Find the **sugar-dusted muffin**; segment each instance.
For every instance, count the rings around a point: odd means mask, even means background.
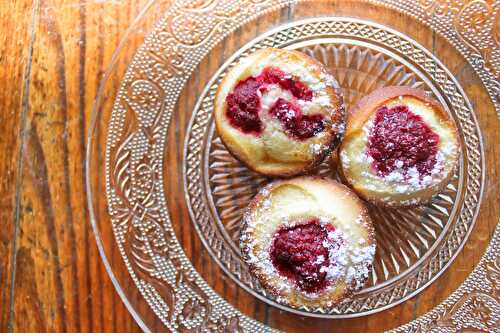
[[[318,165],[331,150],[336,147],[343,134],[345,127],[345,117],[342,99],[338,83],[321,63],[305,54],[295,51],[269,48],[258,51],[243,59],[227,73],[218,88],[215,100],[214,111],[215,122],[218,133],[228,150],[238,159],[251,169],[264,175],[287,177],[306,172]]]
[[[345,137],[339,149],[340,168],[344,178],[361,197],[377,205],[399,207],[419,205],[428,201],[445,187],[452,177],[459,158],[459,142],[456,125],[438,102],[426,96],[424,91],[407,87],[386,87],[377,90],[361,99],[349,112]]]
[[[280,302],[297,308],[304,307],[317,307],[328,309],[352,294],[354,290],[362,288],[370,273],[376,248],[374,230],[367,210],[362,201],[347,187],[335,181],[318,177],[305,176],[290,179],[275,181],[263,188],[253,199],[244,215],[240,243],[243,256],[251,271],[259,280],[262,286]]]

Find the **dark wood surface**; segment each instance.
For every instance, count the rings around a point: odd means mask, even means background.
[[[0,331],[31,332],[117,332],[140,331],[115,290],[100,259],[89,223],[84,173],[86,140],[92,107],[101,78],[126,30],[149,1],[143,0],[76,1],[72,0],[0,0],[0,72],[3,79],[0,84],[0,177],[1,181],[0,244]],[[407,25],[408,19],[396,13],[353,2],[341,5],[333,3],[312,6],[299,5],[293,11],[295,17],[318,15],[334,7],[337,14],[354,16],[361,11],[378,22],[389,25],[411,36],[438,55],[461,83],[473,104],[483,131],[487,161],[487,188],[477,224],[467,245],[446,273],[417,297],[379,315],[358,319],[339,321],[311,320],[284,313],[265,305],[244,292],[228,279],[216,279],[224,275],[206,253],[187,218],[186,209],[173,210],[172,219],[186,222],[176,225],[176,232],[195,266],[215,289],[244,313],[268,324],[289,331],[298,331],[308,328],[318,331],[356,331],[375,332],[394,327],[414,319],[438,304],[460,285],[478,262],[491,237],[500,215],[500,207],[496,200],[500,195],[500,145],[499,121],[478,77],[458,53],[425,27]],[[199,75],[188,82],[196,93],[184,93],[179,103],[179,109],[185,108],[187,112],[174,114],[174,120],[186,126],[192,105],[203,88],[200,78],[212,74],[218,65],[208,59],[200,65]],[[239,41],[263,32],[266,24],[262,21],[256,26],[232,35],[216,55],[225,60],[240,45]],[[264,19],[277,24],[292,19],[290,10],[285,9]],[[166,157],[174,168],[182,153],[172,147]],[[166,184],[182,195],[182,182],[172,180]],[[182,137],[185,126],[179,126],[180,133],[168,132]]]

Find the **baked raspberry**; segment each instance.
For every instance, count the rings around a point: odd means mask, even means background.
[[[295,98],[303,100],[308,101],[312,100],[313,95],[312,91],[303,83],[299,79],[295,78],[291,75],[286,74],[278,68],[270,67],[272,68],[265,68],[262,73],[262,74],[257,77],[257,80],[262,82],[265,84],[279,84],[282,89],[290,91]]]
[[[373,126],[369,135],[368,148],[368,153],[374,160],[372,164],[374,168],[380,175],[384,176],[399,168],[406,170],[412,167],[416,167],[421,177],[430,174],[436,162],[436,156],[438,149],[439,137],[424,121],[421,116],[415,114],[409,110],[407,106],[402,105],[390,108],[384,107],[379,108],[376,113]]]
[[[264,128],[258,114],[261,106],[260,99],[257,93],[258,89],[262,86],[262,83],[252,77],[246,79],[239,82],[232,93],[228,94],[226,99],[227,105],[227,109],[226,114],[232,126],[237,128],[246,133],[260,134]]]
[[[297,99],[308,101],[312,99],[312,92],[306,85],[296,78],[291,75],[286,74],[277,68],[270,67],[263,70],[261,74],[255,77],[249,77],[239,82],[231,93],[227,95],[226,99],[227,107],[226,115],[233,126],[248,134],[259,135],[263,129],[263,123],[259,116],[261,106],[259,94],[265,93],[267,86],[271,84],[277,84],[284,90],[288,91]],[[281,112],[279,117],[288,135],[295,139],[301,140],[312,137],[317,133],[323,130],[323,115],[302,116],[299,106],[292,102],[288,102],[280,98],[272,108],[273,109],[285,108],[294,114],[294,117],[289,119],[284,117],[285,113]],[[281,99],[282,103],[278,103]]]
[[[270,114],[279,119],[288,135],[299,140],[304,140],[310,138],[324,130],[323,120],[324,118],[323,114],[303,115],[299,107],[298,106],[283,99],[280,97],[270,110]]]
[[[282,227],[274,236],[273,243],[270,249],[270,255],[272,262],[275,267],[281,274],[294,281],[301,290],[312,293],[325,289],[328,284],[326,277],[326,271],[320,268],[329,266],[329,251],[325,244],[327,244],[327,229],[320,225],[318,219],[314,219],[305,223],[296,225],[292,227]]]

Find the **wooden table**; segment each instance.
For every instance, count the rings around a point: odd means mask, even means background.
[[[127,28],[149,1],[145,0],[8,0],[0,2],[0,72],[3,79],[0,85],[1,120],[0,125],[1,230],[0,235],[0,331],[35,332],[55,331],[60,332],[113,332],[140,331],[116,292],[101,261],[89,223],[84,175],[86,141],[92,107],[102,75]],[[437,305],[462,283],[480,259],[491,237],[500,215],[500,206],[494,199],[500,197],[500,153],[500,141],[499,122],[489,99],[481,88],[481,83],[468,64],[452,49],[440,49],[441,38],[427,29],[413,31],[405,25],[406,18],[393,12],[377,13],[373,7],[351,2],[337,7],[339,14],[355,15],[357,10],[371,11],[380,23],[388,24],[420,40],[428,40],[427,47],[441,56],[465,89],[475,108],[484,133],[488,175],[484,202],[475,228],[465,248],[445,274],[418,296],[378,316],[337,322],[333,325],[324,321],[304,321],[298,326],[374,332],[397,326],[415,318]],[[234,284],[230,280],[221,282],[215,289],[247,314],[276,327],[290,328],[290,316],[262,304],[246,294],[234,292]],[[194,231],[183,235],[182,243],[196,242],[196,246],[186,248],[190,257],[201,245]],[[216,267],[207,254],[196,257],[196,266]],[[287,20],[285,9],[282,20]]]

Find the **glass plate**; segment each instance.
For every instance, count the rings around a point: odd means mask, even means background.
[[[206,271],[207,260],[213,260],[232,280],[223,284],[238,286],[270,305],[299,315],[329,318],[359,317],[392,307],[418,294],[444,272],[461,250],[472,230],[481,203],[485,177],[485,156],[480,125],[464,90],[452,73],[425,45],[383,24],[347,15],[327,16],[338,12],[339,7],[324,5],[323,17],[303,18],[305,11],[290,1],[198,1],[178,1],[170,7],[163,1],[152,1],[136,24],[135,32],[153,28],[146,18],[158,17],[158,22],[132,59],[123,44],[110,67],[100,91],[89,139],[87,178],[92,223],[104,262],[119,293],[143,329],[202,330],[256,331],[272,329],[238,311],[238,297],[225,300],[212,289],[221,290],[216,281],[225,276],[214,268]],[[329,66],[342,87],[347,107],[368,92],[385,85],[405,85],[422,88],[440,101],[459,127],[462,147],[460,166],[450,185],[428,205],[408,210],[382,210],[370,206],[371,213],[376,221],[378,248],[373,274],[365,288],[329,312],[322,309],[293,309],[278,303],[261,288],[242,261],[237,246],[241,210],[260,187],[270,180],[252,173],[229,155],[215,133],[211,116],[214,93],[221,78],[239,58],[257,49],[271,46],[302,50]],[[461,51],[484,83],[482,94],[493,95],[499,84],[494,76],[498,49],[493,48],[478,55],[473,50],[478,37],[457,29],[468,24],[468,18],[493,8],[462,6],[458,12],[450,5],[438,5],[433,1],[419,2],[373,2],[379,12],[389,7],[410,14],[439,31],[453,23],[453,30],[443,30],[442,34]],[[336,172],[324,163],[316,172],[336,178]],[[191,235],[195,229],[210,256],[206,256]],[[493,261],[498,252],[492,241]],[[483,34],[479,42],[488,41],[488,34]],[[408,23],[417,24],[415,19],[408,17]],[[498,111],[498,99],[491,100]],[[462,38],[455,41],[452,31]],[[400,329],[413,329],[417,323]]]
[[[473,225],[480,198],[481,187],[470,188],[469,184],[480,184],[482,180],[482,149],[480,145],[480,132],[469,102],[450,72],[429,52],[412,40],[384,26],[352,18],[331,17],[310,19],[279,27],[251,42],[229,59],[209,82],[194,110],[185,143],[184,162],[186,193],[193,223],[207,249],[224,271],[240,285],[255,296],[282,309],[303,315],[336,318],[362,316],[391,307],[416,294],[440,275],[461,249]],[[351,299],[328,311],[322,308],[307,308],[295,309],[277,304],[275,298],[267,294],[250,272],[243,260],[238,246],[241,220],[244,210],[256,192],[270,180],[251,171],[231,156],[214,130],[213,104],[218,85],[228,70],[244,56],[258,49],[271,46],[302,51],[316,58],[328,67],[340,84],[347,109],[360,98],[378,88],[392,85],[413,87],[423,89],[442,103],[447,111],[457,122],[461,134],[462,154],[458,171],[446,189],[427,205],[409,209],[380,209],[373,205],[368,206],[376,228],[377,254],[368,284]],[[340,179],[326,161],[315,173]]]

